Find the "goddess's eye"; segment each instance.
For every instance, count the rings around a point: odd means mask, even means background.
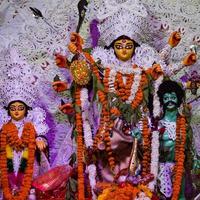
[[[18,109],[20,111],[22,111],[26,108],[23,106],[19,106]]]
[[[16,107],[15,106],[11,106],[10,109],[10,111],[16,111]]]
[[[115,48],[118,49],[122,49],[123,48],[122,45],[115,45]]]
[[[133,45],[126,45],[125,48],[128,49],[132,49],[133,47]]]

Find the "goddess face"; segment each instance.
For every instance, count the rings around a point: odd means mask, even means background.
[[[125,62],[132,58],[132,56],[134,52],[134,42],[132,40],[126,39],[119,39],[121,40],[117,40],[114,44],[114,50],[116,55],[118,59]]]
[[[26,105],[25,107],[24,103],[16,101],[17,102],[13,102],[9,107],[9,113],[12,119],[17,120],[15,121],[19,121],[21,120],[25,117],[26,111]]]
[[[163,96],[163,103],[166,109],[171,110],[177,108],[178,99],[176,93],[174,92],[170,92],[172,93],[165,93]]]

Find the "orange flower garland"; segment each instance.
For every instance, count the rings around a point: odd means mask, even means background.
[[[184,169],[184,163],[185,157],[184,150],[185,152],[186,134],[186,120],[184,116],[179,116],[177,120],[176,135],[177,139],[176,137],[175,154],[175,167],[174,172],[175,170],[175,175],[173,183],[173,189],[172,200],[178,200],[179,198],[180,191]]]
[[[134,100],[133,100],[131,104],[133,109],[135,109],[139,106],[143,99],[143,89],[144,87],[147,83],[147,79],[145,74],[142,74],[141,77],[141,79],[139,87]]]
[[[131,94],[131,90],[132,86],[134,83],[134,74],[124,74],[124,75],[126,78],[126,84],[124,84],[123,79],[123,74],[119,72],[117,72],[114,84],[114,87],[118,96],[123,101],[129,100],[128,99]],[[147,79],[145,74],[144,73],[141,75],[141,79],[138,87],[138,91],[136,93],[135,97],[131,103],[132,108],[135,109],[137,108],[142,101],[143,97],[143,90],[142,92],[143,87],[147,84]],[[103,81],[105,87],[104,91],[107,93],[109,90],[109,80],[110,70],[111,69],[107,68],[105,70],[105,75]],[[137,68],[136,64],[135,66],[134,64],[133,68]]]
[[[142,120],[142,130],[143,146],[143,151],[142,168],[142,176],[145,176],[150,173],[150,166],[151,152],[151,148],[150,131],[148,125],[148,121],[147,117],[144,117]]]
[[[102,106],[102,110],[100,122],[100,126],[98,131],[94,139],[94,149],[97,149],[97,144],[103,140],[106,146],[106,151],[108,156],[108,160],[111,170],[114,170],[115,166],[115,160],[113,156],[112,147],[111,149],[110,132],[114,125],[110,117],[110,112],[108,104],[107,97],[105,93],[105,91],[98,90],[97,94],[98,94],[99,101],[101,102]],[[108,81],[108,77],[110,70],[106,70],[106,75],[104,79],[104,84],[106,88],[107,85],[107,90],[104,88],[107,92],[108,90],[108,85],[109,87]],[[101,82],[100,81],[100,77],[99,74],[98,69],[95,65],[93,68],[93,72],[96,77],[97,77],[97,81]]]
[[[123,75],[126,77],[126,84],[124,84],[123,77],[122,73],[118,72],[117,71],[115,82],[114,84],[117,95],[121,98],[122,102],[123,101],[129,100],[128,99],[131,94],[131,89],[133,82],[134,78],[134,74],[127,74]]]
[[[84,186],[84,173],[83,156],[84,149],[83,144],[83,134],[82,117],[81,112],[76,112],[76,122],[77,140],[77,152],[78,170],[78,200],[83,200],[85,199]],[[81,103],[80,94],[81,88],[79,87],[77,87],[77,89],[75,93],[75,103],[77,107],[78,105],[80,109],[81,107]]]
[[[99,129],[103,132],[99,132],[99,134],[103,133],[103,137],[106,147],[106,151],[108,155],[108,159],[111,170],[114,170],[115,164],[115,160],[113,156],[111,145],[110,138],[110,132],[112,129],[114,124],[110,118],[110,114],[108,108],[108,104],[106,96],[104,92],[99,90],[98,92],[98,96],[101,103],[103,107],[102,110],[101,122],[100,125],[103,126]]]
[[[116,184],[101,183],[101,185],[100,186],[105,189],[103,189],[103,192],[100,196],[99,194],[98,200],[108,200],[112,199],[117,200],[130,200],[135,199],[140,192],[141,190],[138,188],[128,183],[124,183],[122,186],[114,185]]]
[[[104,90],[107,94],[109,90],[109,80],[110,70],[111,69],[107,68],[105,70],[104,80],[103,78],[104,88]]]
[[[2,178],[2,186],[5,199],[6,200],[26,200],[28,196],[31,186],[32,176],[33,172],[34,158],[35,154],[36,144],[35,140],[36,134],[34,127],[31,123],[26,123],[25,122],[23,131],[22,136],[20,139],[18,136],[18,131],[16,126],[11,122],[9,122],[3,126],[2,131],[0,135],[0,161],[1,159],[0,166],[2,174],[1,180]],[[8,143],[14,150],[18,151],[22,151],[25,149],[24,148],[28,147],[28,155],[29,155],[27,163],[27,168],[26,168],[24,176],[20,190],[16,195],[13,195],[9,187],[8,174],[7,169],[7,165],[6,146]]]
[[[114,107],[110,109],[111,114],[115,116],[115,117],[119,117],[121,114],[121,113],[118,108]]]

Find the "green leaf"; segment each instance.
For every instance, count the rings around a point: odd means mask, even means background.
[[[71,136],[71,139],[76,138],[77,138],[77,131],[74,129]]]
[[[69,159],[70,160],[69,165],[73,166],[76,162],[76,153],[75,153],[71,154],[71,155]]]
[[[75,179],[71,178],[69,178],[69,182],[71,190],[71,191],[75,193],[77,190],[77,181]]]
[[[67,115],[62,113],[62,112],[58,110],[55,114],[55,118],[57,122],[58,121],[60,123],[62,123],[68,121],[68,116]]]
[[[93,77],[93,93],[94,91],[93,101],[97,100],[96,99],[97,89],[97,78],[93,73],[92,79]]]
[[[84,48],[83,51],[88,53],[91,54],[91,53],[93,49],[94,48]]]
[[[147,105],[149,101],[149,89],[147,88],[143,90],[143,95],[144,95],[143,99],[146,103]]]
[[[75,105],[75,109],[76,113],[81,113],[81,108],[77,105]]]
[[[71,98],[72,97],[73,99],[76,89],[76,83],[73,81],[70,87]]]
[[[101,82],[97,80],[97,89],[103,91],[104,91],[104,87],[102,83]]]
[[[66,200],[70,200],[71,198],[70,191],[68,187],[66,195]]]

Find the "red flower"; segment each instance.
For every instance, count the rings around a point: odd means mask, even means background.
[[[164,134],[165,130],[165,127],[163,127],[159,129],[159,132],[162,134]]]

